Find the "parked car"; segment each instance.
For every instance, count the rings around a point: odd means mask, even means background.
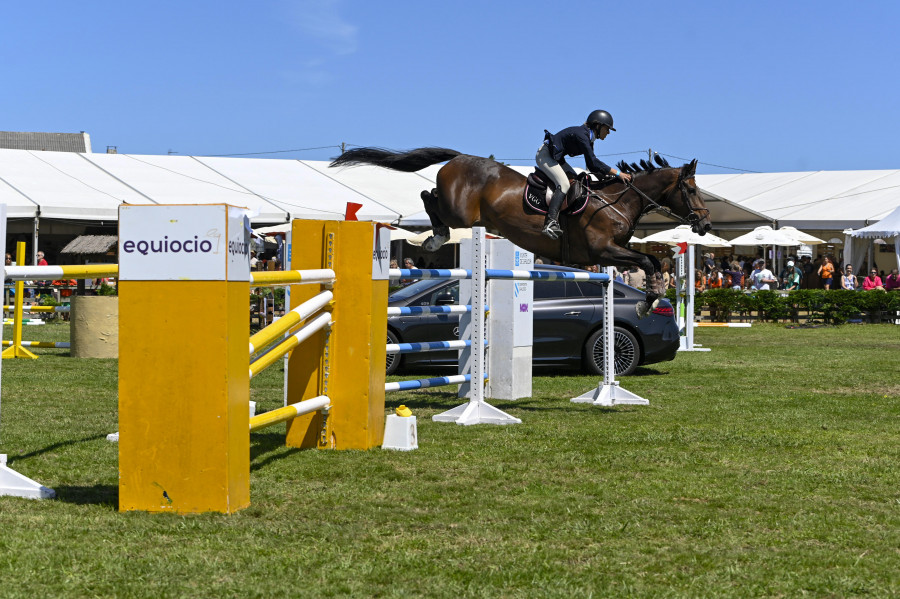
[[[602,323],[604,314],[601,282],[559,280],[534,283],[533,330],[533,366],[538,367],[551,367],[582,370],[592,374],[603,375]],[[642,320],[637,317],[635,305],[645,299],[645,293],[617,281],[614,285],[615,370],[617,375],[629,375],[640,365],[656,363],[674,359],[679,345],[679,334],[672,305],[666,300],[660,300],[658,307]],[[392,316],[388,318],[387,343],[408,343],[451,340],[459,337],[459,314],[431,314],[418,316]],[[458,303],[459,281],[420,280],[396,291],[389,298],[389,306],[415,306],[450,305]],[[449,365],[457,363],[458,351],[444,351],[387,355],[387,373],[391,374],[405,366]],[[547,265],[535,265],[536,270],[551,271],[578,271],[571,268]]]

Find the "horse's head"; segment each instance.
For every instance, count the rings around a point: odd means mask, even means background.
[[[695,179],[697,160],[695,159],[681,168],[673,187],[667,197],[668,207],[676,214],[684,219],[689,224],[695,233],[703,235],[712,228],[709,211],[699,193]]]

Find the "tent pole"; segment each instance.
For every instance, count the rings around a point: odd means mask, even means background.
[[[32,265],[37,265],[37,257],[39,238],[39,210],[34,219],[33,229],[32,250]]]

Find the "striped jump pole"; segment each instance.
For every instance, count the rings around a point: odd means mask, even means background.
[[[250,337],[249,350],[250,356],[280,338],[291,329],[331,303],[334,297],[332,292],[326,290],[288,312],[281,318]]]
[[[71,342],[57,342],[35,341],[20,341],[21,345],[25,347],[48,348],[66,349],[71,348]],[[3,340],[1,344],[5,347],[11,346],[13,342],[8,340]]]
[[[310,269],[308,270],[264,271],[257,271],[251,272],[251,284],[254,286],[276,286],[319,283],[331,285],[335,279],[335,272],[331,269]]]
[[[31,306],[23,306],[22,308],[23,312],[44,312],[67,313],[71,311],[71,307],[66,305],[52,306],[33,305]],[[16,309],[14,305],[4,305],[3,307],[4,311],[8,311]]]
[[[96,265],[65,265],[43,266],[12,266],[6,267],[5,278],[16,282],[16,296],[14,312],[14,324],[13,343],[2,352],[2,358],[22,358],[37,359],[37,355],[29,351],[22,342],[22,325],[25,308],[23,304],[24,286],[23,281],[28,280],[57,279],[87,279],[118,276],[118,264],[98,264]],[[24,242],[19,242],[17,249],[17,262],[21,263],[24,259]],[[51,311],[54,307],[33,306],[29,311],[33,312],[46,311]]]
[[[318,397],[301,401],[294,404],[255,416],[250,418],[250,433],[272,425],[292,420],[297,417],[327,409],[330,404],[330,399],[324,395]]]
[[[290,336],[259,358],[251,363],[249,369],[249,376],[252,378],[271,365],[305,341],[309,339],[318,332],[330,326],[332,322],[331,314],[324,313],[319,315],[300,328],[298,332]]]

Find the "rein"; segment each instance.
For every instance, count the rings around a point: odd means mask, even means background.
[[[684,180],[680,173],[676,185],[686,206],[690,211],[690,215],[686,217],[680,216],[667,207],[655,201],[646,194],[636,187],[629,181],[625,181],[625,186],[635,192],[649,204],[649,208],[645,208],[641,214],[651,211],[661,212],[684,224],[692,225],[699,220],[699,216],[695,213],[695,209],[691,205]],[[674,187],[666,197],[667,204],[675,190]]]

